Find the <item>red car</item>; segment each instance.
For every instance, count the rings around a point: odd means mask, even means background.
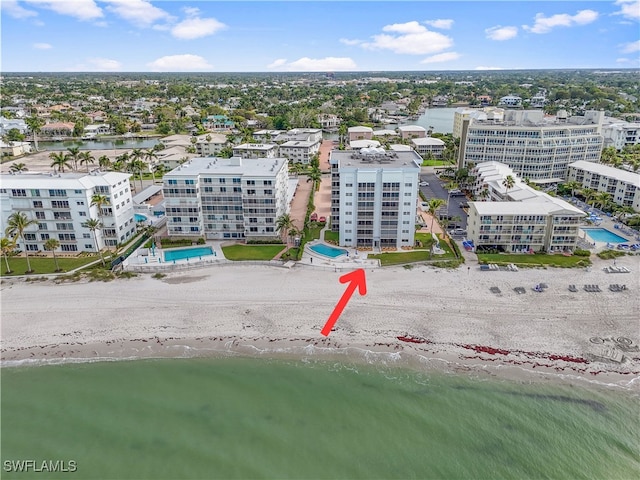
[[[311,214],[310,219],[312,221],[317,221],[318,217],[317,212],[316,214],[315,212]]]
[[[326,223],[326,217],[322,216],[320,216],[318,221],[321,223]]]

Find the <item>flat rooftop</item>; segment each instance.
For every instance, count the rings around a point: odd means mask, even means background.
[[[214,176],[219,175],[260,176],[271,177],[276,176],[280,169],[286,166],[289,161],[285,158],[273,158],[245,159],[238,157],[225,158],[213,157],[196,157],[165,174],[165,178],[185,176],[186,177],[193,177],[205,174]]]
[[[369,149],[365,148],[358,151],[352,150],[332,150],[330,154],[330,160],[332,163],[336,162],[340,168],[348,167],[387,168],[414,168],[419,169],[422,162],[422,158],[418,153],[413,150],[405,151],[390,151],[374,148]]]

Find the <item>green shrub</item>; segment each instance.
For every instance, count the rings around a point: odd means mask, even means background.
[[[592,254],[591,253],[589,250],[577,249],[575,250],[574,250],[573,254],[577,256],[588,257]]]
[[[204,245],[206,243],[204,238],[203,237],[199,237],[197,241],[197,245]]]
[[[162,278],[166,277],[166,274],[158,272],[152,275],[152,278],[158,279],[162,279]]]

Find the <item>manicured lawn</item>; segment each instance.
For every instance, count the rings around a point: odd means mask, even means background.
[[[422,166],[447,166],[451,165],[451,162],[445,160],[433,159],[428,160],[426,159],[422,161]]]
[[[518,265],[527,265],[536,266],[541,265],[561,267],[582,267],[592,264],[588,257],[575,256],[564,256],[560,254],[555,255],[543,254],[483,254],[479,253],[477,256],[479,262],[483,263],[508,264],[512,263]]]
[[[96,254],[91,256],[73,257],[59,257],[58,260],[59,267],[65,272],[70,271],[99,259]],[[55,273],[55,263],[53,258],[33,257],[29,256],[29,260],[34,274],[50,274]],[[22,257],[9,257],[9,265],[13,273],[8,276],[19,275],[24,275],[27,270],[27,265],[26,258]],[[1,267],[0,271],[1,275],[6,276],[6,263],[3,256],[1,259]]]
[[[379,259],[382,266],[396,265],[410,263],[426,261],[443,257],[442,255],[438,256],[435,255],[431,256],[429,250],[419,250],[417,251],[410,251],[399,253],[385,253],[372,255],[372,254],[367,255],[367,259]]]
[[[320,233],[324,225],[316,222],[310,222],[310,225],[308,230],[308,234],[306,237],[306,241],[309,241],[320,238]]]
[[[227,259],[235,261],[250,260],[271,260],[281,251],[285,248],[285,245],[243,245],[239,244],[237,245],[227,246],[222,248],[224,254]]]
[[[336,244],[339,243],[339,232],[334,232],[330,230],[326,230],[324,236],[325,241],[332,241],[336,243]]]

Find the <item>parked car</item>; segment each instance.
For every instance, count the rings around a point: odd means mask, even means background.
[[[316,212],[312,213],[310,217],[310,221],[316,221],[318,220],[318,216]]]
[[[425,181],[421,181],[420,183],[419,181],[419,186],[429,186],[429,183]]]
[[[318,220],[321,223],[326,223],[326,217],[322,216],[320,216]]]

